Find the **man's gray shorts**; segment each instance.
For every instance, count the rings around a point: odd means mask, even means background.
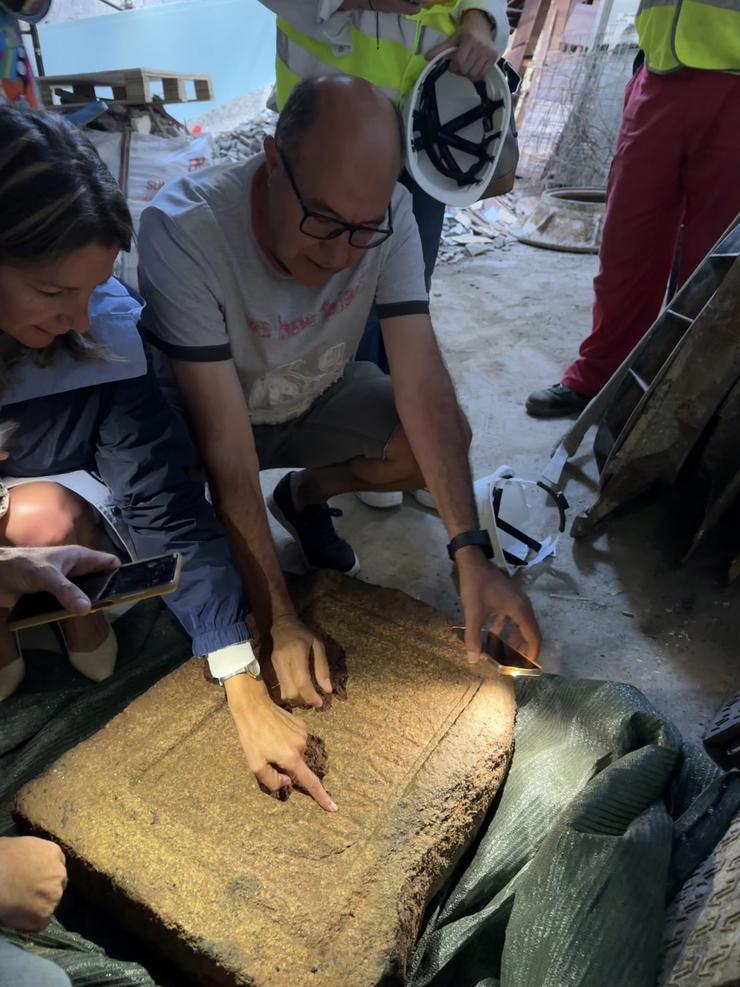
[[[303,415],[284,424],[254,426],[253,431],[261,469],[300,467],[307,468],[341,464],[357,457],[382,460],[388,443],[399,422],[390,377],[373,364],[366,362],[349,363],[341,379],[321,395]]]

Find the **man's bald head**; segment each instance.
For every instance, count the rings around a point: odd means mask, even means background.
[[[337,272],[358,263],[363,253],[363,237],[369,242],[368,230],[386,239],[392,232],[392,201],[403,160],[403,128],[396,108],[387,97],[364,80],[339,75],[303,81],[292,93],[278,121],[275,138],[265,138],[266,202],[268,245],[283,266],[302,284],[317,286],[325,283]]]
[[[396,178],[401,170],[404,153],[404,127],[399,111],[385,95],[365,80],[339,75],[306,79],[293,90],[278,120],[275,136],[278,147],[291,162],[296,163],[318,146],[338,164],[345,164],[349,167],[365,166],[370,162],[374,168],[390,168]]]

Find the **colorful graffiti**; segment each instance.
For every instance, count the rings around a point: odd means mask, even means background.
[[[37,89],[31,63],[23,42],[20,21],[35,22],[42,19],[47,14],[52,0],[16,0],[12,2],[0,0],[0,104],[25,102],[32,106],[37,106],[39,102]]]

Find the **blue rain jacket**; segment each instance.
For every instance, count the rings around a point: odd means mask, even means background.
[[[115,529],[135,559],[176,551],[184,557],[179,591],[163,598],[193,640],[193,654],[202,655],[250,638],[244,622],[247,613],[240,578],[232,560],[225,533],[206,498],[203,484],[190,476],[196,457],[186,430],[161,394],[137,328],[143,304],[113,277],[95,292],[90,304],[91,335],[110,352],[111,359],[80,362],[65,354],[43,369],[26,357],[10,369],[11,380],[0,390],[0,421],[12,420],[20,424],[7,446],[10,457],[0,468],[5,477],[35,477],[84,469],[98,476],[111,491]]]

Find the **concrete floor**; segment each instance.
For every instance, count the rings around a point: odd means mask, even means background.
[[[664,500],[656,499],[612,520],[590,540],[574,542],[567,533],[561,539],[556,558],[523,576],[545,634],[542,661],[547,670],[564,676],[622,680],[636,686],[689,737],[698,738],[720,704],[740,686],[740,613],[737,602],[740,586],[724,583],[725,565],[709,550],[679,569],[671,546],[671,515]],[[590,325],[591,282],[597,266],[595,257],[543,251],[516,243],[482,256],[438,269],[433,286],[433,316],[444,353],[475,434],[471,457],[475,476],[484,476],[506,462],[521,476],[537,479],[568,422],[530,420],[522,406],[528,391],[557,381]],[[361,558],[363,580],[401,589],[457,618],[460,613],[445,552],[446,537],[438,518],[407,497],[403,508],[387,511],[373,510],[350,495],[335,500],[346,513],[338,524]],[[595,500],[597,474],[587,436],[565,487],[571,506],[569,521]],[[297,556],[283,531],[275,530],[286,567],[295,569]],[[266,487],[276,479],[266,474]]]

